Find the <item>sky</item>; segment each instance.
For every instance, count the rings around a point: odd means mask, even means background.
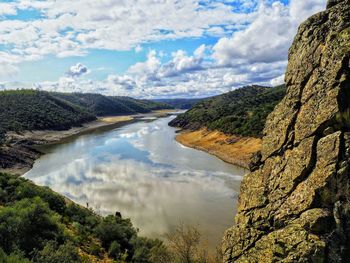
[[[0,0],[0,90],[7,89],[29,88],[68,92],[88,92],[142,98],[182,98],[205,97],[223,93],[243,86],[255,84],[273,86],[283,83],[289,48],[300,24],[309,16],[325,9],[327,0],[137,0]]]

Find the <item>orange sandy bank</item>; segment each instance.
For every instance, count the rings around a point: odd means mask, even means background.
[[[257,138],[243,137],[227,135],[218,131],[209,131],[205,129],[202,129],[197,131],[184,131],[176,136],[176,140],[183,145],[210,153],[229,163],[240,166],[245,168],[249,168],[250,159],[253,154],[261,149],[261,144],[262,140]]]

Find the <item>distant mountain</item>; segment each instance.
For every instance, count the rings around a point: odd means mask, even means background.
[[[158,99],[152,100],[158,103],[164,103],[173,107],[177,109],[189,109],[199,102],[204,100],[203,98],[199,99],[185,99],[182,98],[178,99]]]
[[[244,87],[224,94],[200,101],[195,106],[185,113],[180,115],[168,124],[174,126],[192,130],[203,128],[207,128],[211,130],[218,130],[227,134],[232,134],[246,136],[252,136],[261,137],[267,115],[273,110],[276,105],[284,97],[286,90],[284,85],[275,87],[251,86]]]
[[[129,97],[105,96],[100,94],[84,93],[53,93],[54,96],[70,102],[84,108],[90,112],[98,116],[115,115],[133,114],[140,113],[145,113],[149,112],[153,110],[167,109],[173,108],[171,106],[163,103],[158,103],[153,101],[147,100],[142,100],[134,99]]]
[[[4,135],[8,131],[39,130],[47,129],[62,130],[77,126],[89,121],[95,120],[97,116],[118,115],[142,113],[146,113],[154,110],[171,108],[171,106],[153,101],[132,99],[128,97],[109,97],[98,94],[62,93],[28,90],[19,90],[15,91],[0,91],[0,142]]]

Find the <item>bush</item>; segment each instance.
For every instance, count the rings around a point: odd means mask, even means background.
[[[61,214],[65,211],[66,204],[65,203],[64,197],[50,190],[49,188],[45,187],[39,187],[25,183],[26,184],[22,183],[17,187],[16,191],[16,195],[18,199],[31,198],[33,198],[37,196],[41,198],[44,202],[47,202],[51,210]]]
[[[163,242],[159,241],[150,249],[149,262],[156,263],[167,263],[172,262],[174,261],[167,246],[165,246]]]
[[[11,206],[0,209],[0,247],[3,248],[6,253],[10,253],[18,249],[25,252],[27,256],[35,249],[41,250],[44,247],[47,240],[63,240],[63,232],[58,222],[58,218],[40,198],[38,197],[31,199],[24,199]]]
[[[121,251],[121,248],[118,242],[117,241],[113,241],[110,245],[108,251],[109,256],[113,258],[118,259],[120,255]]]
[[[26,259],[20,252],[15,252],[8,255],[1,249],[0,250],[0,263],[30,263],[30,260]]]
[[[49,241],[41,251],[37,251],[34,256],[33,261],[36,263],[77,263],[82,262],[82,261],[79,255],[76,247],[75,247],[70,243],[66,243],[62,245],[58,245],[58,243],[54,241]]]
[[[139,263],[155,262],[159,263],[164,262],[171,262],[170,260],[170,256],[169,252],[165,246],[164,245],[162,241],[158,240],[153,240],[146,238],[138,237],[137,239],[135,236],[131,242],[133,245],[133,253],[132,262]]]
[[[48,203],[49,207],[54,211],[60,214],[65,210],[65,201],[64,197],[54,192],[47,187],[40,187],[35,185],[30,181],[20,177],[16,177],[9,175],[0,173],[0,203],[6,204],[7,203],[12,203],[16,201],[28,198],[40,197],[43,201]]]
[[[93,211],[80,206],[71,202],[66,206],[65,215],[69,217],[71,221],[73,221],[90,228],[94,228],[99,222],[99,216],[96,215]]]
[[[136,236],[137,234],[136,230],[133,227],[130,220],[110,215],[105,218],[99,223],[94,230],[95,234],[101,241],[103,246],[106,250],[110,249],[112,243],[115,242],[119,245],[120,249],[120,255],[129,252],[129,256],[133,256],[132,255],[133,248],[131,242],[132,237]],[[116,247],[115,243],[113,246]]]

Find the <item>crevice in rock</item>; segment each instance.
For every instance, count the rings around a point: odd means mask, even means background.
[[[350,93],[350,19],[350,9],[349,0],[332,0],[343,4],[335,8],[331,8],[322,13],[315,15],[301,25],[289,53],[289,63],[286,75],[287,81],[287,95],[275,110],[264,132],[267,144],[260,166],[246,182],[251,182],[255,190],[241,193],[242,205],[239,211],[239,223],[232,231],[232,237],[241,237],[233,244],[232,253],[225,258],[230,262],[242,259],[255,261],[274,262],[288,258],[300,262],[318,261],[341,262],[350,251],[350,132]],[[294,165],[299,159],[302,163],[294,168],[287,168],[285,164]],[[249,200],[251,194],[256,192],[262,190],[256,198]],[[310,156],[303,159],[301,150]],[[344,28],[349,28],[349,34],[343,32]],[[281,137],[275,140],[273,134]],[[244,186],[249,190],[249,184]],[[283,119],[278,116],[287,116]],[[250,208],[244,211],[244,207]],[[298,158],[293,160],[287,158]]]

